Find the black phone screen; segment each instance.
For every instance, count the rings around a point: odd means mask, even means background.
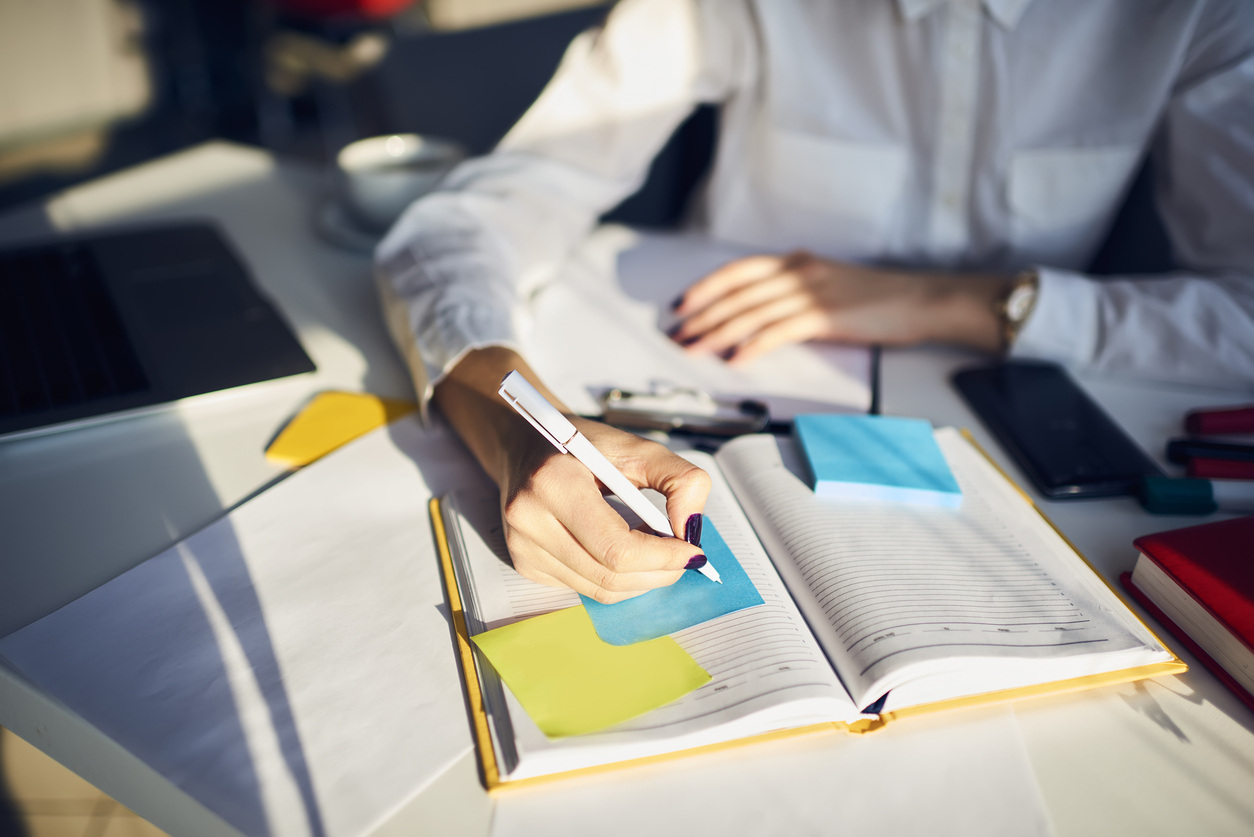
[[[1162,471],[1122,429],[1056,364],[1031,361],[1010,361],[991,366],[962,370],[954,374],[952,383],[1044,495],[1057,499],[1134,494],[1143,476],[1162,476]]]

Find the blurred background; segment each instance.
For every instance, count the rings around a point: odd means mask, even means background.
[[[0,0],[0,211],[94,177],[214,138],[242,142],[324,166],[353,139],[409,131],[453,140],[473,154],[487,152],[536,98],[573,36],[604,19],[610,2],[599,0]],[[644,187],[605,217],[609,220],[652,227],[675,225],[709,163],[716,133],[717,113],[706,106],[684,123],[655,161]],[[1149,166],[1141,172],[1103,249],[1089,268],[1095,273],[1160,272],[1172,265],[1167,239],[1154,209]]]
[[[322,165],[353,139],[409,131],[453,139],[474,154],[489,150],[537,96],[575,34],[603,20],[608,6],[603,0],[41,0],[0,0],[0,210],[109,172],[213,138],[234,140]],[[647,185],[613,215],[615,220],[650,225],[669,224],[680,216],[686,197],[708,162],[715,121],[712,111],[698,111],[660,156]]]

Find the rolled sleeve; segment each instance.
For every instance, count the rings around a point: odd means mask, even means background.
[[[376,251],[376,274],[388,326],[409,367],[424,413],[435,386],[468,351],[487,346],[516,347],[517,322],[529,297],[557,270],[605,212],[642,185],[653,157],[697,103],[722,98],[736,76],[730,63],[728,12],[743,10],[743,4],[697,0],[627,0],[613,8],[603,29],[576,37],[546,90],[491,155],[467,161],[453,171],[439,189],[410,206]],[[718,5],[718,16],[706,5]]]

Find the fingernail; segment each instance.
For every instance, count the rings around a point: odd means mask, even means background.
[[[671,309],[674,310],[678,309],[683,303],[685,295],[681,294],[673,300],[670,304]]]
[[[685,529],[685,539],[687,543],[700,547],[703,521],[703,516],[698,513],[689,516],[686,522]]]
[[[731,347],[719,353],[719,357],[728,362],[736,353],[736,347]]]
[[[704,555],[697,555],[688,561],[684,568],[686,570],[697,570],[704,566],[708,563],[708,558]]]
[[[665,331],[669,337],[674,338],[683,327],[683,321],[675,324]]]
[[[692,336],[685,339],[681,341],[681,345],[686,347],[691,345],[695,343],[699,338],[698,336]]]

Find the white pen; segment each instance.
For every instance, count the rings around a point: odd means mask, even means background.
[[[507,402],[563,454],[570,453],[590,470],[605,486],[657,533],[671,537],[675,536],[667,516],[645,498],[643,494],[577,430],[573,424],[532,386],[517,370],[512,370],[502,381],[498,392]],[[721,583],[721,577],[715,568],[708,562],[696,570],[714,582]]]

